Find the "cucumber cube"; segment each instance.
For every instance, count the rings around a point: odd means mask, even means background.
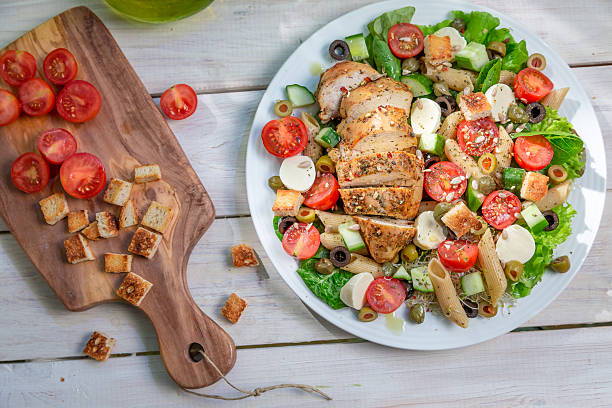
[[[521,214],[526,223],[529,227],[531,231],[535,233],[543,231],[548,225],[548,222],[539,209],[536,204],[532,204],[523,210]]]
[[[318,134],[315,138],[315,141],[325,148],[331,148],[337,145],[340,141],[340,137],[334,129],[330,127],[325,127],[320,130]]]
[[[438,134],[423,134],[420,138],[419,142],[418,147],[421,151],[427,152],[438,156],[442,156],[444,151],[444,147],[445,141],[444,137]]]
[[[432,283],[427,272],[426,267],[411,268],[411,273],[413,288],[421,292],[430,293],[434,291]]]
[[[461,283],[462,289],[465,295],[470,296],[479,293],[483,292],[485,289],[483,280],[480,272],[479,271],[465,275],[460,279]]]

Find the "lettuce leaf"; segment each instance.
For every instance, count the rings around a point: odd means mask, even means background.
[[[387,12],[370,22],[367,26],[371,34],[376,37],[387,42],[388,36],[388,32],[391,26],[400,23],[410,23],[413,16],[416,10],[414,7],[410,6]]]
[[[569,179],[573,179],[581,177],[584,173],[584,169],[586,162],[583,154],[579,154],[572,157],[562,165],[567,171]]]
[[[473,41],[487,45],[487,38],[489,33],[493,32],[496,27],[500,25],[500,20],[489,13],[478,11],[474,11],[470,13],[466,13],[458,10],[455,10],[450,12],[453,18],[460,18],[464,20],[466,24],[466,28],[463,34],[467,42]]]
[[[503,59],[502,68],[504,70],[513,71],[511,72],[518,73],[522,69],[527,61],[529,55],[526,46],[526,42],[523,40],[518,43],[508,43],[506,46],[506,54]]]
[[[275,232],[276,235],[282,243],[283,238],[283,234],[280,233],[279,228],[279,224],[282,217],[278,216],[274,216],[273,221],[273,225]]]
[[[297,272],[303,280],[307,287],[318,297],[329,305],[334,309],[340,309],[346,306],[340,299],[340,290],[354,274],[340,269],[335,269],[333,273],[329,275],[320,274],[315,269],[316,259],[312,258],[301,262],[300,266],[297,270]]]
[[[434,25],[417,25],[421,30],[424,36],[427,36],[434,33],[440,29],[445,27],[449,27],[453,20],[449,19],[448,19]]]
[[[496,29],[489,32],[486,41],[487,45],[494,41],[503,42],[507,44],[516,43],[508,28],[502,28],[500,29]]]
[[[502,63],[500,59],[493,59],[488,62],[481,70],[478,76],[476,81],[475,86],[476,91],[480,91],[484,93],[492,86],[499,82]]]

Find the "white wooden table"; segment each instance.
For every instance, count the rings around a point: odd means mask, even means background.
[[[364,407],[421,404],[429,406],[610,406],[612,395],[612,279],[610,244],[612,237],[612,189],[609,194],[602,227],[582,270],[557,300],[523,327],[494,340],[458,351],[418,352],[395,350],[359,340],[314,316],[288,288],[266,258],[250,221],[244,185],[245,139],[259,99],[276,70],[299,43],[328,21],[370,1],[276,0],[218,0],[201,14],[176,23],[155,26],[136,23],[118,17],[100,0],[84,1],[107,25],[154,98],[173,83],[189,83],[199,93],[199,108],[191,119],[170,124],[215,203],[218,218],[194,250],[189,263],[188,282],[196,303],[227,330],[238,346],[238,360],[228,378],[246,390],[287,381],[317,385],[335,398],[328,403],[298,390],[281,390],[235,404],[196,398],[181,391],[166,374],[159,355],[154,331],[144,315],[125,304],[108,304],[75,314],[64,308],[8,232],[0,233],[0,407],[27,406],[245,406],[270,407],[355,406]],[[612,132],[612,2],[605,0],[578,2],[567,0],[479,0],[475,1],[512,16],[536,32],[564,57],[592,98],[605,137]],[[56,14],[82,2],[67,0],[0,0],[0,45],[6,44]],[[259,250],[271,279],[262,281],[251,268],[232,269],[228,247],[243,241]],[[112,357],[103,365],[80,355],[91,329],[106,331],[118,340]],[[247,299],[249,305],[239,324],[231,325],[219,314],[222,304],[231,291]],[[205,392],[235,395],[225,384],[217,383]],[[608,142],[608,164],[612,168],[611,146]]]

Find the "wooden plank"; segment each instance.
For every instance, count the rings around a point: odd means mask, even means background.
[[[0,45],[5,44],[54,15],[78,4],[88,5],[107,24],[123,50],[151,93],[158,94],[177,81],[189,83],[198,91],[223,91],[266,86],[281,65],[297,46],[318,29],[332,20],[363,5],[369,4],[372,0],[339,1],[303,0],[297,8],[293,0],[278,0],[270,4],[256,0],[238,1],[217,1],[204,11],[186,20],[162,25],[149,25],[125,20],[116,14],[101,0],[57,0],[52,2],[41,0],[32,0],[27,2],[27,12],[21,7],[15,7],[16,2],[1,2],[0,9],[3,21],[0,31]],[[556,50],[570,64],[588,64],[612,62],[612,38],[605,29],[609,24],[609,17],[612,13],[612,4],[605,0],[576,3],[570,0],[519,1],[477,0],[473,3],[490,7],[515,19],[533,30]]]
[[[324,407],[421,406],[451,407],[466,406],[608,406],[612,393],[612,355],[609,351],[612,340],[612,327],[513,333],[498,339],[459,350],[423,353],[392,349],[368,343],[348,344],[331,344],[239,350],[236,366],[228,377],[236,386],[247,390],[279,383],[304,383],[318,386],[334,398],[328,403],[314,395],[297,390],[276,390],[242,402],[240,406],[257,407]],[[40,362],[0,365],[0,405],[37,407],[50,406],[123,406],[148,407],[221,406],[220,402],[196,397],[180,391],[164,372],[159,356],[132,356],[112,359],[102,364],[91,360]],[[230,396],[240,395],[222,382],[200,392]]]

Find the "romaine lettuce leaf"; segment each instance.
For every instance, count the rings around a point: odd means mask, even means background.
[[[522,69],[527,61],[529,55],[526,46],[526,42],[523,40],[518,43],[508,43],[506,46],[506,54],[503,59],[502,69],[510,71],[517,73]]]
[[[354,274],[340,269],[335,269],[333,273],[329,275],[320,274],[315,269],[316,259],[312,258],[301,262],[300,266],[297,270],[297,272],[303,280],[306,285],[315,295],[328,304],[334,309],[340,309],[346,306],[340,299],[340,290]]]
[[[490,87],[499,82],[502,63],[500,59],[493,59],[488,62],[481,70],[477,78],[475,85],[475,90],[477,91],[486,92]]]
[[[434,25],[417,25],[421,30],[424,36],[427,36],[434,33],[440,29],[445,27],[449,27],[453,20],[449,19],[448,19]]]
[[[409,6],[388,12],[385,13],[375,19],[367,25],[369,30],[372,35],[387,42],[388,36],[388,32],[391,26],[400,23],[410,23],[415,11],[414,7]]]
[[[508,28],[502,28],[500,29],[496,29],[489,32],[486,39],[486,43],[487,45],[494,41],[503,42],[507,44],[516,43]]]
[[[500,20],[489,13],[478,11],[474,11],[469,14],[455,9],[451,14],[453,18],[460,18],[464,20],[466,24],[466,28],[463,34],[468,43],[473,41],[487,45],[487,35],[494,30],[500,23]]]

